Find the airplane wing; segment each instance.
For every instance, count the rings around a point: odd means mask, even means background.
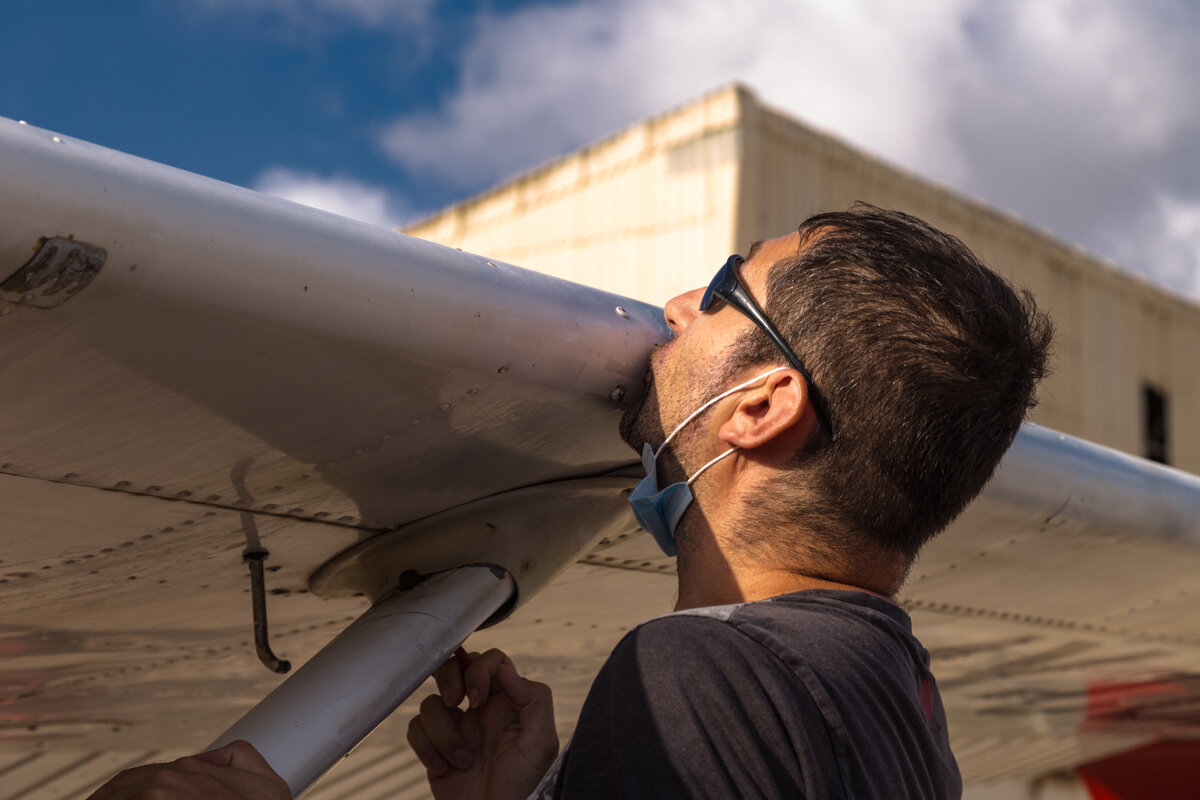
[[[410,577],[481,564],[499,565],[517,590],[505,620],[473,636],[471,647],[505,646],[523,669],[555,686],[561,734],[568,735],[592,675],[625,629],[672,606],[674,567],[636,527],[623,502],[635,458],[614,433],[621,411],[641,396],[647,351],[667,336],[658,308],[219,183],[9,120],[0,120],[0,708],[0,799],[76,797],[124,766],[202,748],[285,679],[260,664],[253,631],[253,561],[261,567],[270,649],[299,666]],[[968,782],[1045,774],[1165,739],[1194,739],[1199,733],[1200,479],[1028,425],[982,498],[922,556],[902,594],[940,678],[959,762]],[[425,796],[423,772],[403,746],[404,709],[312,792],[311,797]]]

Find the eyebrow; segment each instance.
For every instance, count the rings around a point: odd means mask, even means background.
[[[745,260],[748,261],[752,259],[756,252],[760,247],[763,243],[763,240],[757,240],[752,243],[745,257]]]

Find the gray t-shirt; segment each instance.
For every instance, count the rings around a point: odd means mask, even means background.
[[[949,746],[944,713],[925,650],[912,634],[909,616],[897,606],[879,597],[856,591],[808,590],[758,602],[686,611],[654,619],[626,634],[601,670],[588,694],[573,738],[533,797],[543,798],[807,798],[811,800],[830,798],[959,798],[962,783]]]

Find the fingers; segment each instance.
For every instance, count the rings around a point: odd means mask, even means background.
[[[444,704],[448,708],[456,707],[461,703],[465,696],[463,673],[463,668],[460,661],[455,655],[434,671],[433,675]]]
[[[429,756],[423,758],[417,744],[414,748],[422,762],[432,769],[434,762],[433,757],[437,756],[457,768],[468,769],[473,761],[472,752],[460,732],[458,723],[464,712],[456,708],[447,708],[437,695],[430,695],[421,703],[419,716],[410,723],[409,735],[410,743],[416,738]]]
[[[538,683],[520,676],[513,665],[509,662],[501,664],[497,670],[495,684],[508,695],[519,708],[524,707],[539,700],[543,694],[550,695],[550,687],[545,684]]]
[[[519,675],[511,664],[502,664],[497,673],[497,685],[511,699],[517,710],[519,724],[522,732],[523,748],[537,759],[545,760],[547,768],[558,752],[558,739],[554,719],[552,691],[548,685],[527,679]]]
[[[216,766],[230,767],[270,778],[279,778],[277,773],[260,753],[249,743],[243,740],[238,740],[221,747],[198,754],[193,758],[204,763]]]
[[[496,648],[483,653],[471,653],[466,659],[469,663],[464,670],[462,660],[454,656],[441,665],[433,674],[444,704],[447,708],[458,706],[466,697],[469,707],[476,708],[486,701],[491,692],[496,673],[503,663],[516,669],[508,655]]]
[[[410,722],[407,733],[407,741],[419,760],[426,768],[431,778],[436,778],[446,774],[449,768],[448,763],[441,757],[425,732],[419,716],[413,718]]]
[[[458,659],[451,659],[436,672],[440,694],[427,696],[408,726],[407,739],[415,755],[425,767],[432,786],[441,786],[444,794],[451,787],[471,786],[503,773],[505,782],[530,783],[520,794],[523,798],[549,767],[559,749],[550,687],[520,676],[510,658],[500,650],[471,654],[465,667]],[[465,695],[470,702],[467,711],[457,706]]]
[[[507,654],[497,649],[493,649],[481,654],[472,654],[471,661],[463,676],[466,693],[470,708],[477,708],[484,703],[491,694],[496,675],[504,664],[515,672],[515,666]]]

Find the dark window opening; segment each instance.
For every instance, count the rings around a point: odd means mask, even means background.
[[[1168,456],[1167,401],[1165,392],[1143,383],[1142,391],[1144,452],[1145,458],[1165,464],[1169,463]]]

